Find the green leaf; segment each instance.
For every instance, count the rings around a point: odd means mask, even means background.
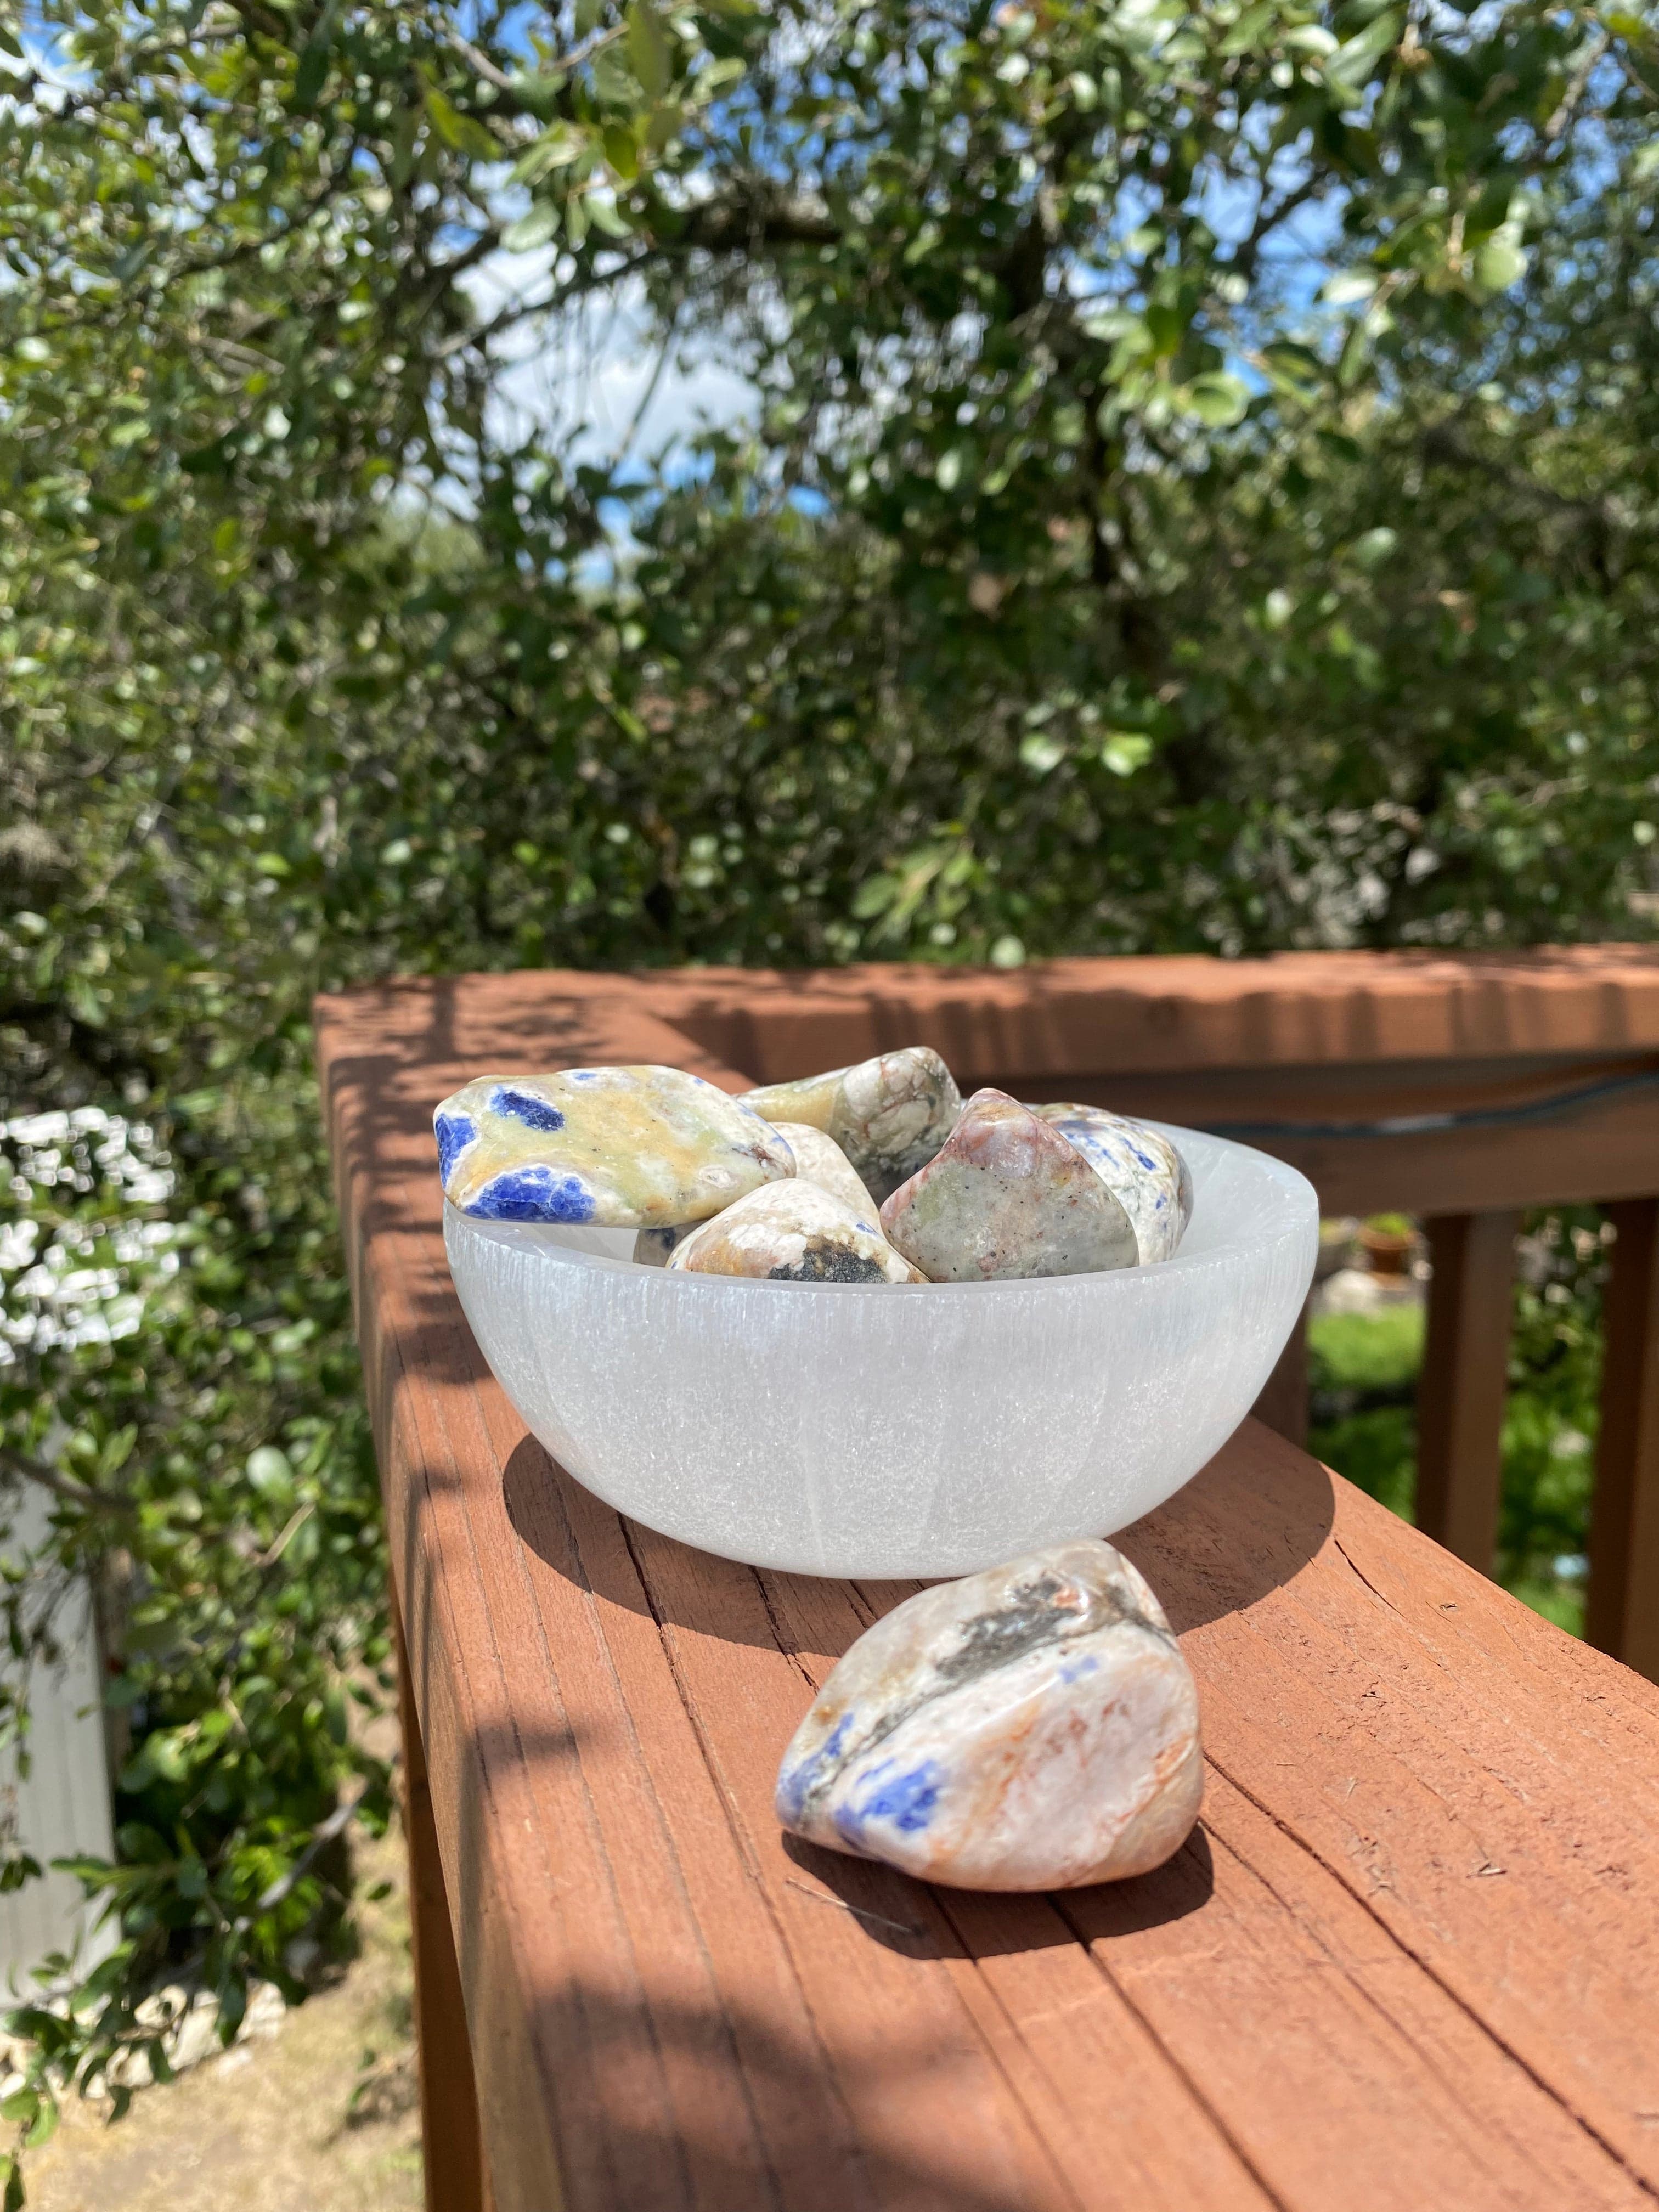
[[[1377,526],[1362,533],[1349,548],[1349,557],[1364,569],[1376,568],[1391,556],[1399,544],[1399,534],[1394,528],[1385,526]]]
[[[642,88],[652,101],[660,100],[668,90],[673,77],[672,51],[669,38],[649,0],[632,0],[628,11],[626,40],[629,61]]]
[[[1476,282],[1484,292],[1495,293],[1507,289],[1526,274],[1528,256],[1505,226],[1479,248],[1474,258],[1474,271]]]
[[[1316,397],[1325,379],[1324,365],[1310,348],[1295,341],[1281,341],[1266,346],[1260,357],[1261,366],[1276,388],[1298,399],[1310,400]]]
[[[325,36],[319,35],[309,41],[302,51],[295,74],[289,106],[296,112],[308,112],[314,106],[326,81],[331,57],[331,40]]]
[[[1379,280],[1375,272],[1365,269],[1354,268],[1338,271],[1328,280],[1321,293],[1322,299],[1331,305],[1343,306],[1370,299],[1376,292]]]
[[[485,126],[475,118],[457,109],[435,87],[428,86],[424,92],[423,105],[427,117],[437,136],[450,148],[475,160],[496,161],[502,159],[505,149]]]
[[[633,236],[632,227],[609,192],[599,191],[587,193],[585,202],[588,214],[594,227],[610,236],[623,239]]]
[[[1132,775],[1151,758],[1153,750],[1152,740],[1143,732],[1123,731],[1109,732],[1101,749],[1101,763],[1115,775],[1126,778]]]
[[[625,182],[633,182],[640,173],[640,149],[633,131],[615,121],[606,125],[601,137],[605,159],[614,173]]]
[[[1021,743],[1018,752],[1022,763],[1040,776],[1047,775],[1065,759],[1067,749],[1062,741],[1045,732],[1037,732],[1027,736]]]
[[[1249,392],[1239,379],[1225,372],[1211,372],[1201,375],[1182,388],[1179,396],[1187,410],[1211,428],[1226,428],[1242,420],[1249,406]]]
[[[511,182],[532,184],[556,167],[570,166],[580,160],[591,144],[586,132],[562,119],[540,136],[520,157],[510,173]]]
[[[516,252],[531,251],[545,244],[560,231],[562,222],[562,210],[552,203],[543,201],[536,203],[526,214],[508,225],[502,234],[501,243],[507,250]]]

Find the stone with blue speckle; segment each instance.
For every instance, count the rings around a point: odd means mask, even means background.
[[[812,1843],[893,1864],[920,1879],[955,1887],[1012,1891],[1063,1889],[1146,1873],[1173,1855],[1193,1829],[1202,1796],[1202,1764],[1195,1685],[1163,1612],[1145,1579],[1110,1544],[1090,1539],[1058,1546],[909,1598],[866,1632],[838,1662],[783,1756],[775,1802],[782,1826]]]
[[[1140,1257],[1135,1228],[1121,1202],[1068,1138],[1003,1091],[987,1087],[969,1098],[943,1149],[882,1204],[880,1223],[888,1240],[934,1283],[1025,1279],[1133,1267]]]
[[[573,1069],[532,1076],[480,1077],[441,1103],[433,1120],[446,1197],[462,1212],[477,1218],[548,1224],[647,1228],[703,1221],[750,1192],[794,1175],[793,1153],[764,1118],[701,1078],[664,1066]]]
[[[1031,1110],[1076,1146],[1124,1207],[1135,1228],[1140,1265],[1173,1257],[1192,1214],[1192,1185],[1186,1164],[1173,1143],[1146,1125],[1100,1108],[1068,1102],[1035,1106]]]

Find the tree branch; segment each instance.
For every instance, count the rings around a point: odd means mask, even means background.
[[[1553,145],[1570,125],[1595,68],[1611,45],[1611,33],[1603,29],[1588,43],[1581,60],[1570,76],[1559,103],[1546,125],[1543,136],[1547,145]]]
[[[839,244],[842,234],[826,203],[816,194],[774,191],[757,184],[735,187],[724,199],[706,202],[665,226],[655,240],[661,249],[684,248],[713,252],[752,251],[757,246],[822,246]]]
[[[111,1514],[130,1519],[137,1516],[138,1506],[128,1498],[81,1483],[42,1462],[7,1445],[0,1444],[0,1468],[13,1477],[37,1483],[61,1499],[82,1510]]]
[[[533,113],[524,100],[524,79],[502,70],[489,56],[453,28],[445,32],[446,43],[477,76],[511,101],[516,112]],[[580,67],[624,34],[626,25],[620,23],[591,35],[535,73],[543,79],[566,74]]]

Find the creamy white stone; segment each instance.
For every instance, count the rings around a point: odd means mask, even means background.
[[[878,1203],[839,1144],[821,1129],[806,1123],[778,1121],[772,1124],[777,1134],[785,1139],[795,1160],[797,1177],[824,1190],[842,1201],[872,1234],[879,1234]]]
[[[830,1193],[848,1206],[861,1227],[872,1236],[881,1237],[877,1204],[838,1145],[822,1131],[807,1124],[780,1122],[772,1125],[776,1134],[785,1140],[794,1160],[797,1178]],[[641,1230],[632,1255],[636,1264],[665,1267],[674,1250],[700,1224],[690,1223]]]
[[[1190,1833],[1202,1799],[1202,1766],[1196,1686],[1158,1603],[1139,1572],[1109,1543],[1089,1540],[1061,1544],[909,1598],[860,1637],[834,1669],[784,1753],[775,1801],[782,1826],[815,1844],[891,1863],[923,1881],[1001,1891],[1066,1888],[1145,1873],[1166,1860]]]
[[[809,1182],[798,1179],[751,1193],[691,1232],[676,1245],[666,1262],[670,1270],[802,1282],[917,1282],[924,1279],[873,1227],[866,1226],[838,1198]]]

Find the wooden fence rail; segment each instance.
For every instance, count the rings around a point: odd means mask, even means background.
[[[404,1717],[428,2212],[892,2212],[925,2205],[963,2212],[1404,2211],[1443,2201],[1468,2212],[1640,2211],[1659,2191],[1659,1690],[1560,1632],[1252,1421],[1182,1493],[1121,1538],[1162,1596],[1200,1683],[1208,1773],[1202,1826],[1167,1867],[1138,1882],[1047,1899],[940,1893],[780,1837],[771,1790],[783,1744],[836,1656],[906,1588],[756,1573],[626,1524],[539,1451],[483,1366],[447,1281],[430,1126],[433,1103],[472,1074],[604,1061],[678,1063],[733,1090],[924,1041],[963,1079],[1035,1098],[1080,1097],[1246,1135],[1308,1171],[1330,1212],[1406,1210],[1426,1220],[1435,1262],[1422,1398],[1422,1518],[1466,1560],[1492,1560],[1514,1227],[1527,1206],[1603,1203],[1613,1225],[1589,1620],[1594,1639],[1659,1679],[1659,950],[1605,948],[1476,959],[1389,955],[1057,963],[1010,975],[890,967],[817,974],[525,975],[416,981],[320,1004],[319,1056],[387,1515]],[[1305,1417],[1305,1346],[1292,1345],[1261,1409],[1292,1433]]]
[[[563,974],[517,979],[527,1006],[562,997],[632,1024],[659,1022],[665,1060],[690,1037],[715,1061],[767,1083],[914,1042],[934,1045],[968,1088],[989,1083],[1029,1098],[1069,1097],[1238,1136],[1294,1164],[1312,1179],[1328,1214],[1407,1212],[1426,1221],[1434,1268],[1420,1394],[1419,1525],[1483,1572],[1493,1565],[1514,1233],[1524,1207],[1587,1204],[1605,1206],[1614,1225],[1590,1564],[1589,1635],[1601,1646],[1659,1680],[1659,948],[1614,945],[1488,954],[1313,952],[1231,963],[1195,957],[1055,961],[1007,975],[898,963],[799,974],[711,969],[619,977]],[[1294,1343],[1257,1411],[1295,1443],[1306,1437],[1306,1354]]]

